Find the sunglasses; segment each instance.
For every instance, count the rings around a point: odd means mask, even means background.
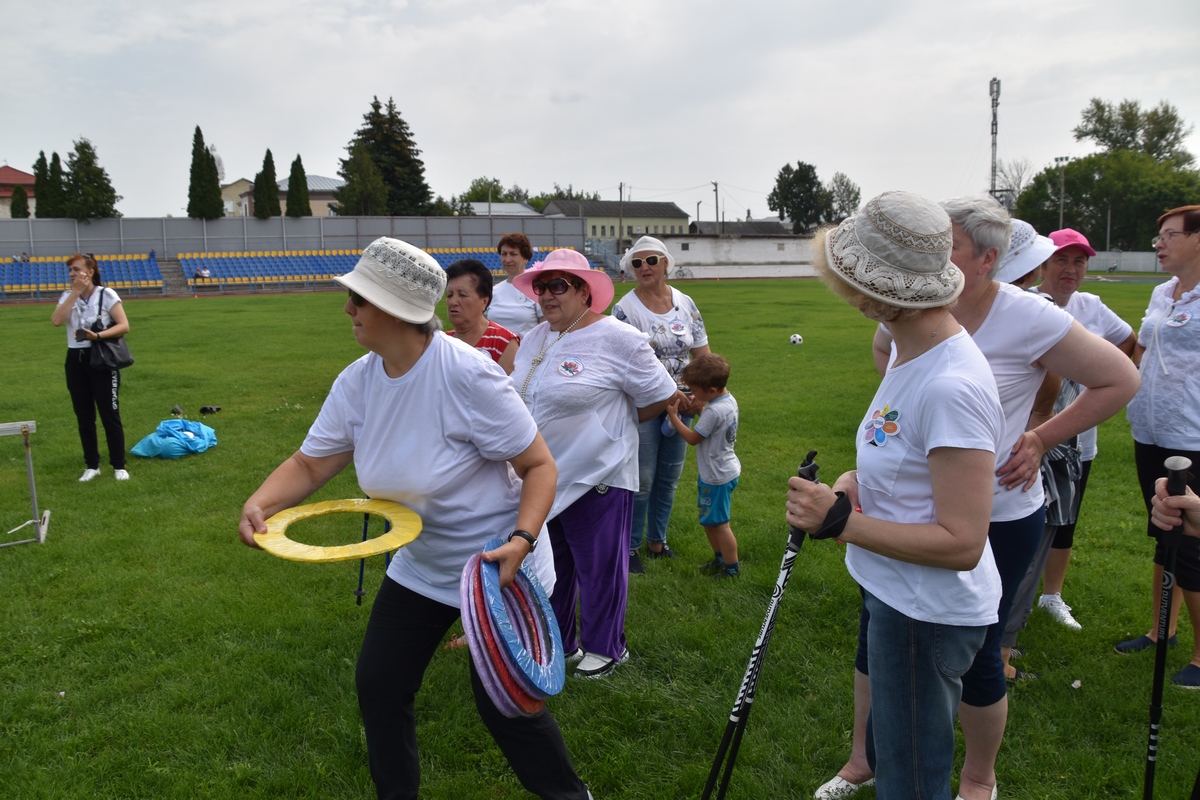
[[[641,268],[643,262],[647,265],[651,267],[657,266],[663,258],[656,255],[652,255],[644,258],[632,258],[630,262],[634,270]]]
[[[349,290],[349,299],[353,306],[357,308],[363,307],[368,301],[360,295],[352,290]]]
[[[548,290],[552,295],[559,296],[564,294],[570,289],[575,287],[574,285],[562,278],[556,278],[546,282],[538,280],[533,281],[532,288],[535,294],[540,297]]]

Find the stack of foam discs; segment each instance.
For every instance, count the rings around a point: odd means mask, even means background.
[[[565,681],[565,664],[560,632],[546,593],[532,570],[523,565],[508,588],[500,589],[498,565],[484,561],[477,553],[465,565],[460,581],[461,615],[471,657],[486,691],[499,710],[508,717],[535,715],[544,709],[544,699],[561,691]],[[499,538],[491,538],[483,549],[489,551],[503,546]]]

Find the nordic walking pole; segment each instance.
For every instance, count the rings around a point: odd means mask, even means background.
[[[1172,530],[1165,532],[1163,541],[1165,549],[1158,624],[1155,667],[1150,708],[1150,728],[1144,782],[1144,800],[1152,800],[1157,753],[1168,642],[1170,608],[1175,582],[1175,570],[1179,539],[1182,534],[1182,526],[1178,526]],[[1185,457],[1172,456],[1163,463],[1168,472],[1167,483],[1168,494],[1175,496],[1187,494],[1187,472],[1192,462]]]
[[[756,691],[758,681],[774,627],[780,602],[790,577],[794,561],[802,546],[806,533],[789,525],[790,533],[786,550],[763,624],[756,641],[744,676],[701,799],[709,800],[719,777],[721,781],[717,796],[718,800],[723,800],[726,793]],[[814,461],[818,451],[813,450],[808,452],[797,473],[802,478],[817,482],[818,465]],[[724,775],[720,774],[724,762]]]

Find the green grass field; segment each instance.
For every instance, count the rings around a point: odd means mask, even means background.
[[[131,482],[117,484],[107,463],[93,483],[78,484],[83,465],[62,372],[65,332],[50,325],[50,305],[2,306],[0,422],[36,419],[33,454],[40,504],[53,511],[48,542],[0,550],[0,798],[373,798],[353,682],[353,668],[369,608],[384,570],[382,557],[368,562],[365,603],[355,605],[358,564],[297,565],[239,545],[235,529],[243,499],[300,443],[338,370],[359,355],[339,293],[127,300],[136,365],[125,372],[121,403],[130,448],[179,403],[194,420],[201,405],[219,405],[217,448],[176,461],[130,459]],[[717,583],[700,577],[694,567],[711,556],[694,513],[694,455],[689,455],[669,533],[677,560],[647,562],[647,574],[631,580],[627,631],[633,658],[606,681],[571,681],[551,704],[580,772],[598,799],[699,797],[775,582],[788,534],[783,519],[784,485],[807,449],[817,449],[825,480],[852,466],[855,427],[878,382],[870,357],[871,324],[837,301],[816,281],[701,281],[684,286],[704,312],[713,348],[734,366],[730,386],[741,407],[738,452],[744,466],[732,517],[744,562],[742,579]],[[1037,610],[1021,639],[1025,667],[1043,678],[1013,689],[1008,735],[997,766],[1002,798],[1140,798],[1147,740],[1153,655],[1117,656],[1111,644],[1150,627],[1151,551],[1135,479],[1128,426],[1122,414],[1104,425],[1064,594],[1084,628],[1073,633]],[[836,542],[806,542],[792,574],[730,789],[730,798],[807,797],[844,762],[849,746],[858,597]],[[473,711],[464,650],[437,655],[417,703],[425,798],[516,798],[526,796]],[[1156,796],[1185,797],[1200,766],[1200,696],[1167,684]],[[29,518],[21,437],[0,438],[0,531]],[[1139,324],[1152,283],[1089,283],[1125,320]],[[322,544],[354,541],[361,533],[358,519],[341,515],[295,526],[293,537]],[[313,499],[359,497],[351,469]],[[1193,641],[1186,621],[1168,663],[1168,676],[1186,663]]]

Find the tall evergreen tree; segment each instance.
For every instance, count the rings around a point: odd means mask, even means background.
[[[312,216],[312,212],[307,185],[307,178],[299,153],[292,163],[288,183],[288,190],[286,194],[286,215],[295,218]]]
[[[350,153],[357,142],[365,146],[379,173],[387,190],[387,212],[393,215],[421,215],[427,212],[433,195],[425,179],[423,162],[408,125],[401,117],[391,97],[385,107],[375,95],[371,104],[371,110],[364,115],[364,123],[346,149]],[[343,159],[343,171],[348,159]]]
[[[255,208],[254,213],[257,218],[264,219],[281,215],[281,207],[279,196],[278,181],[272,154],[268,148],[264,157],[262,170],[255,178],[254,200]]]
[[[41,218],[47,217],[43,200],[46,195],[49,181],[49,166],[43,150],[33,165],[34,183],[34,195],[38,202],[35,211],[35,216]]]
[[[106,171],[99,164],[95,148],[86,137],[74,142],[75,148],[68,156],[68,167],[66,181],[66,192],[65,215],[82,220],[120,217],[115,205],[123,198],[116,194]]]
[[[200,126],[196,126],[193,139],[192,159],[190,171],[189,196],[187,211],[189,217],[205,219],[217,219],[224,216],[224,205],[222,199],[215,159],[206,146]]]
[[[66,181],[61,161],[58,153],[53,151],[49,166],[46,170],[46,176],[41,187],[37,185],[35,176],[35,197],[37,201],[36,214],[38,218],[59,218],[67,216],[66,207]]]
[[[16,185],[13,189],[10,204],[10,216],[14,219],[27,219],[30,215],[29,210],[27,193],[24,187],[20,185]]]
[[[346,182],[344,186],[334,192],[335,205],[333,211],[342,216],[380,216],[388,214],[388,205],[387,189],[365,145],[360,142],[352,143],[349,159],[343,160],[339,173]]]

